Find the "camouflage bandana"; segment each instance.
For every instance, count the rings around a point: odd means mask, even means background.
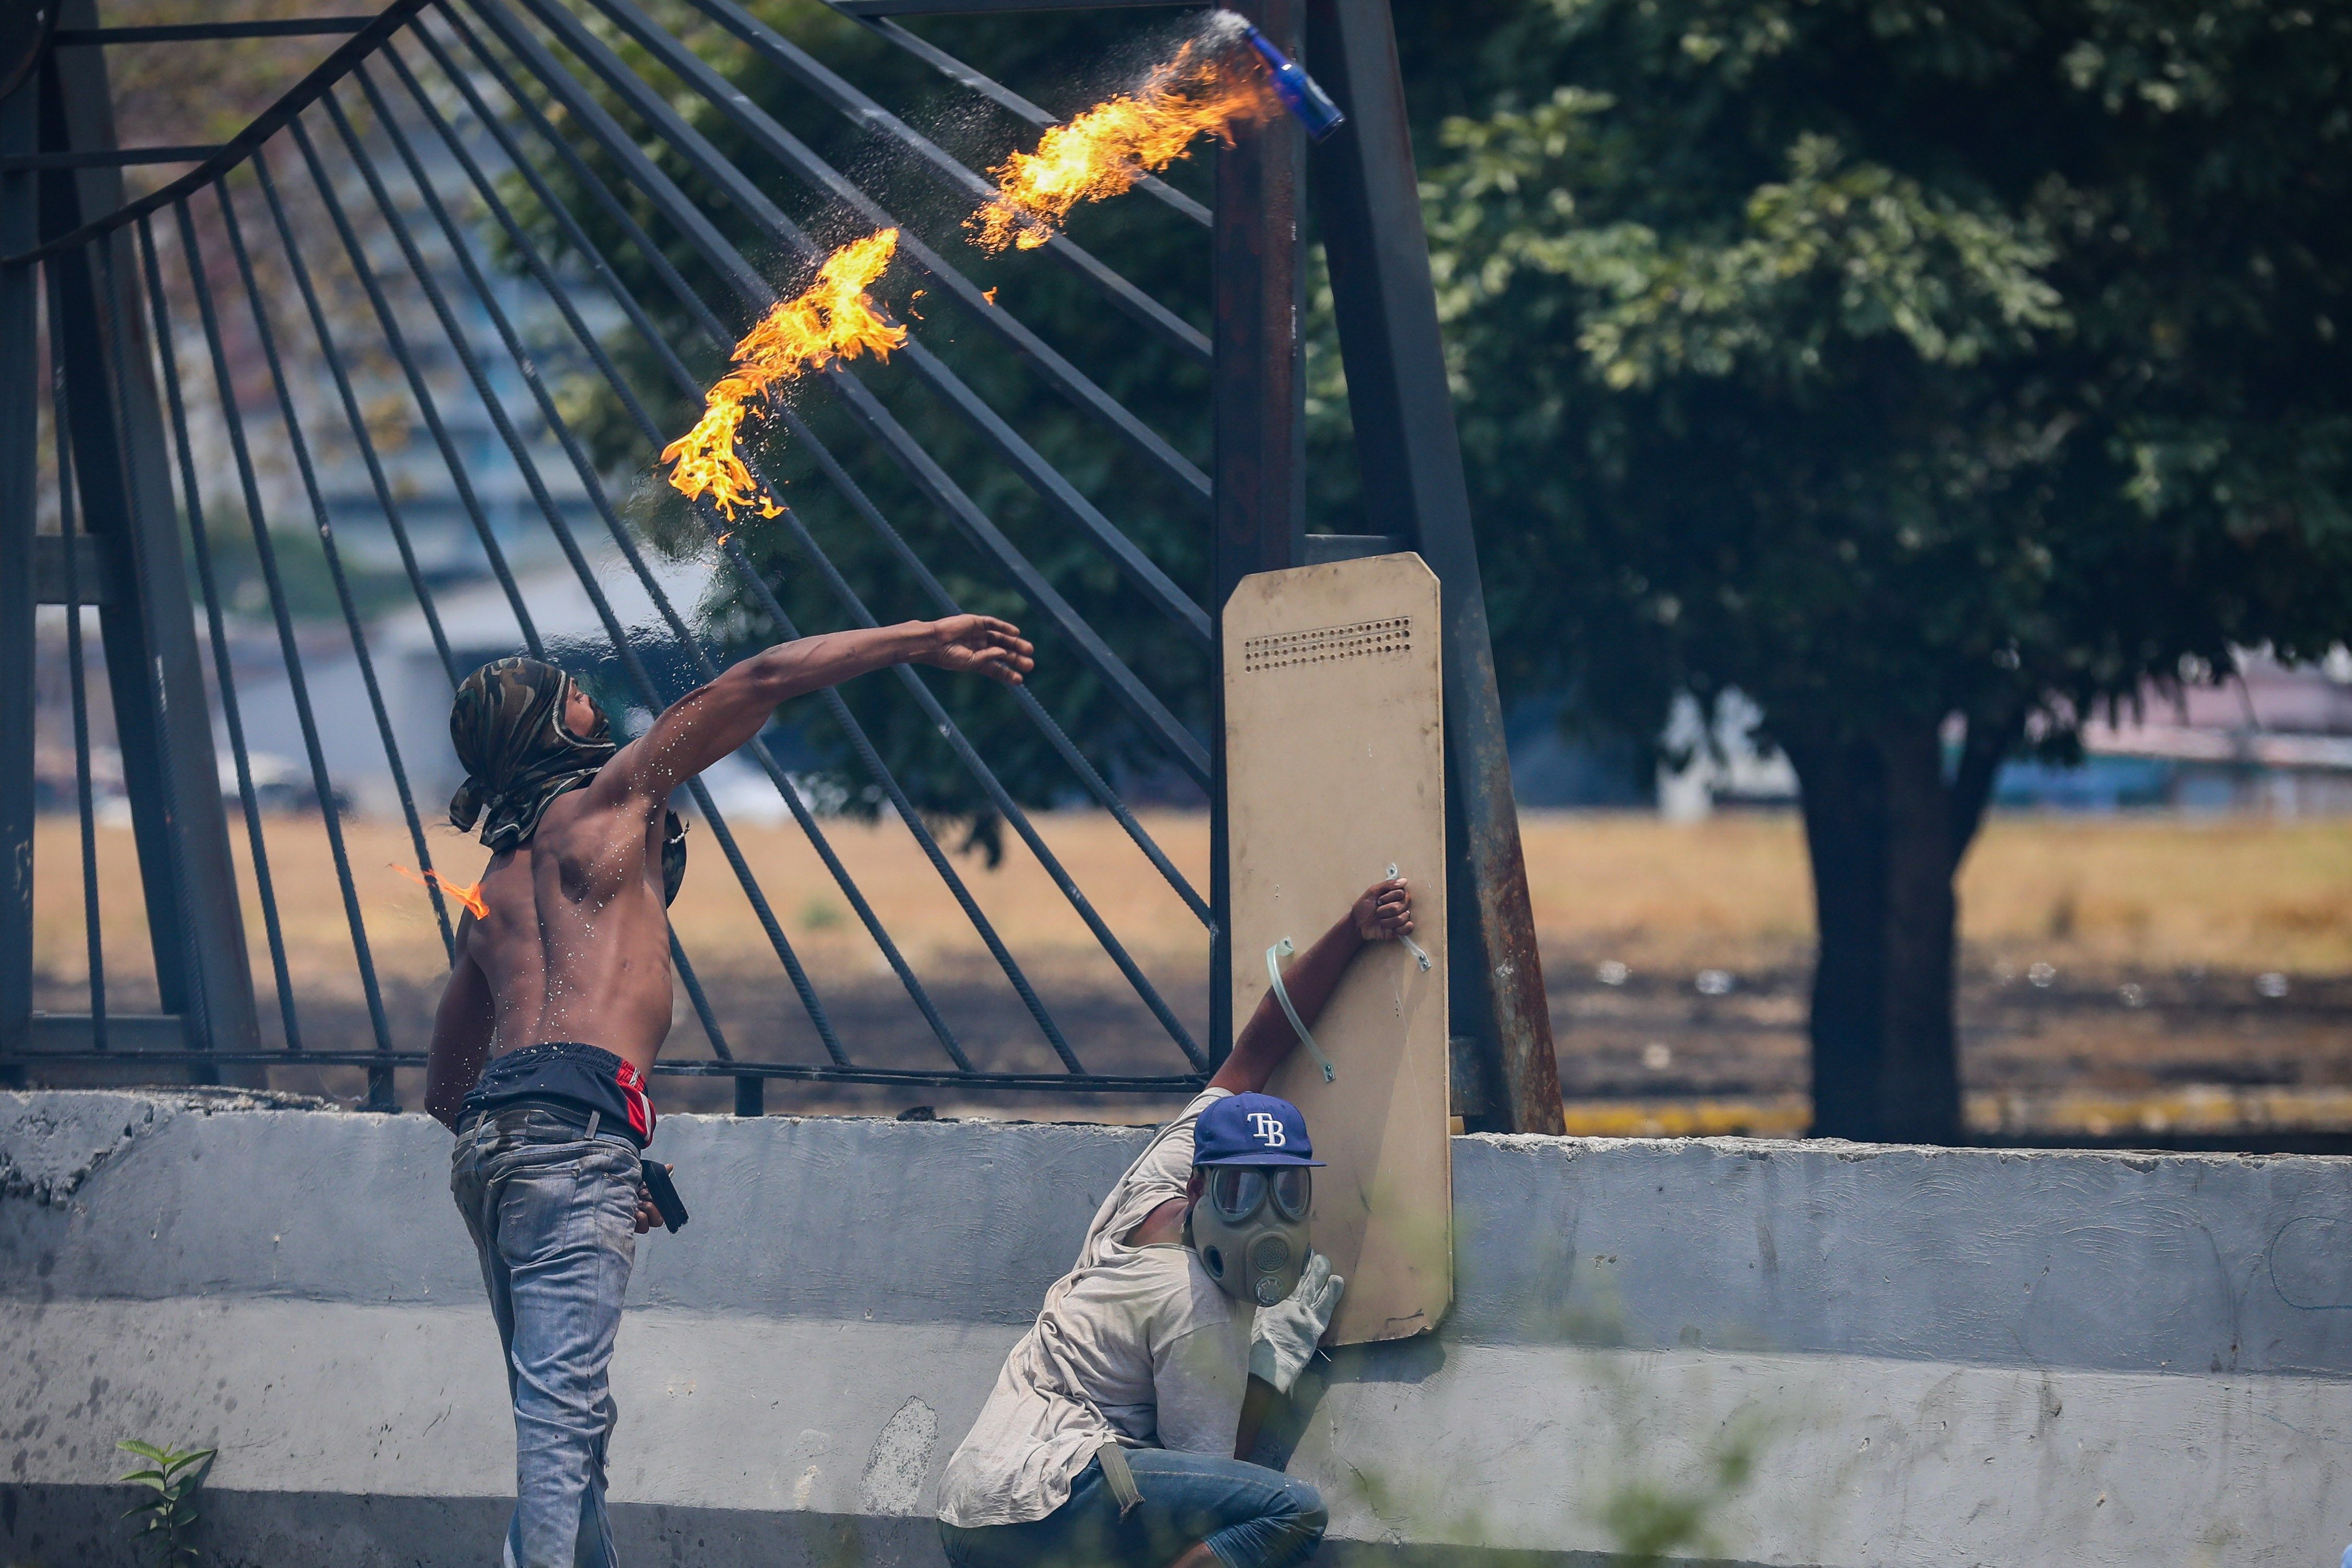
[[[590,782],[617,749],[610,735],[609,721],[600,712],[594,731],[587,737],[573,736],[562,723],[573,682],[562,670],[536,659],[511,657],[481,667],[460,685],[449,721],[453,743],[468,777],[450,801],[449,820],[460,829],[471,829],[481,819],[480,841],[497,852],[515,848],[531,837],[551,801]]]

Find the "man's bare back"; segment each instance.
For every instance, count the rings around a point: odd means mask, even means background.
[[[426,1109],[454,1127],[460,1104],[490,1056],[534,1045],[564,1041],[598,1047],[648,1072],[668,1032],[672,1005],[669,931],[661,872],[661,837],[667,800],[678,786],[751,740],[781,702],[893,664],[916,661],[1017,684],[1034,666],[1031,646],[1005,621],[964,616],[799,639],[745,659],[663,711],[643,736],[616,751],[588,783],[549,800],[528,838],[494,855],[479,884],[488,915],[461,923],[451,976],[438,1009],[427,1072]],[[562,721],[572,736],[586,736],[600,720],[593,701],[574,688]]]
[[[634,801],[598,801],[592,786],[552,801],[530,842],[494,858],[480,884],[488,916],[469,925],[464,951],[485,977],[494,1007],[494,1053],[553,1040],[595,1044],[647,1072],[667,1033],[672,1015],[672,973],[659,864],[660,816],[648,821]]]

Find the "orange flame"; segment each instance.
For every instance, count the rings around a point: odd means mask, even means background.
[[[663,449],[660,459],[672,465],[669,483],[690,500],[707,493],[730,522],[739,507],[751,507],[762,518],[780,515],[775,503],[761,490],[735,449],[744,422],[772,386],[834,362],[868,352],[882,359],[906,341],[906,330],[885,321],[864,292],[887,269],[895,252],[899,231],[891,227],[843,246],[828,257],[807,289],[773,306],[733,349],[733,368],[709,391],[704,415],[688,432]]]
[[[488,906],[480,892],[480,885],[457,883],[447,879],[436,870],[429,869],[422,873],[396,863],[390,863],[392,868],[422,886],[431,887],[436,885],[456,900],[478,919],[487,919],[488,912]]]
[[[1136,90],[1115,96],[1045,132],[1035,153],[1015,153],[989,173],[999,183],[995,195],[966,221],[974,241],[989,253],[1041,247],[1076,205],[1117,195],[1186,154],[1196,137],[1212,133],[1230,146],[1234,124],[1265,117],[1279,109],[1258,71],[1224,64],[1226,51],[1187,42],[1172,58],[1156,67]]]

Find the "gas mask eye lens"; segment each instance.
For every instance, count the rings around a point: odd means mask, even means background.
[[[1275,1206],[1286,1217],[1294,1221],[1306,1219],[1311,1204],[1311,1171],[1304,1166],[1282,1167],[1271,1173],[1270,1186]]]
[[[1267,1184],[1265,1173],[1255,1168],[1225,1166],[1217,1168],[1212,1174],[1208,1190],[1210,1201],[1219,1215],[1229,1223],[1237,1224],[1245,1220],[1260,1207],[1266,1196]]]

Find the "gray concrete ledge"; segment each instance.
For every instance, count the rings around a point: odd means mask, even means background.
[[[1669,1141],[1474,1137],[1455,1140],[1457,1293],[1447,1335],[1465,1342],[1801,1351],[2077,1369],[2348,1374],[2352,1365],[2352,1161],[2324,1157],[1948,1150],[1727,1139]],[[478,1298],[479,1275],[446,1199],[447,1134],[425,1118],[237,1108],[160,1094],[0,1094],[0,1298],[24,1300],[244,1295],[421,1304]],[[1052,1124],[678,1116],[665,1120],[657,1153],[674,1164],[696,1222],[641,1248],[632,1303],[785,1318],[1023,1325],[1071,1257],[1092,1209],[1147,1135],[1140,1130]]]
[[[1696,1500],[1709,1532],[1683,1550],[1759,1565],[1915,1568],[2210,1562],[2285,1568],[2334,1561],[2352,1529],[2352,1161],[2323,1158],[1948,1151],[1819,1143],[1467,1138],[1454,1141],[1456,1309],[1437,1336],[1343,1352],[1311,1373],[1281,1448],[1333,1510],[1327,1561],[1595,1563],[1623,1539],[1627,1506]],[[217,1446],[215,1563],[373,1563],[377,1542],[410,1542],[392,1562],[488,1561],[511,1493],[511,1424],[477,1268],[446,1194],[447,1134],[424,1119],[275,1109],[217,1096],[61,1091],[0,1098],[0,1562],[104,1563],[115,1539],[90,1510],[120,1471],[119,1436]],[[695,1223],[643,1243],[617,1358],[614,1497],[645,1562],[918,1562],[937,1568],[928,1519],[941,1467],[1103,1194],[1146,1134],[1095,1126],[678,1117],[665,1121],[656,1153],[676,1163]],[[1734,1459],[1753,1470],[1740,1487],[1713,1481]]]

